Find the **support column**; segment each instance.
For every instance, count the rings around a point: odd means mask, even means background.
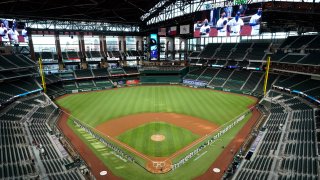
[[[136,50],[139,51],[143,52],[143,37],[139,36],[137,36],[136,39]],[[137,57],[136,60],[137,65],[138,65],[142,62],[138,62],[140,61],[142,57]]]
[[[142,38],[141,47],[142,45],[141,49],[143,54],[143,57],[142,57],[139,65],[142,65],[143,63],[144,58],[146,61],[147,59],[147,57],[145,51],[145,45],[146,47],[145,42],[143,36]]]
[[[179,60],[181,61],[185,61],[187,56],[187,48],[188,50],[187,46],[188,48],[187,43],[187,39],[183,38],[180,38],[180,43],[179,41],[180,44],[180,51],[182,46],[181,45],[184,44],[183,52],[184,56],[184,59],[181,60],[181,54]]]
[[[28,42],[30,50],[31,59],[35,61],[38,61],[38,59],[36,59],[35,54],[33,42],[32,38],[31,31],[29,31],[28,36],[28,38],[29,42]]]
[[[103,35],[99,35],[100,53],[101,53],[103,57],[101,59],[100,67],[102,68],[106,68],[108,67],[107,58],[107,50],[106,37]]]
[[[174,38],[168,37],[166,39],[166,59],[167,61],[168,53],[169,52],[171,52],[171,55],[174,61],[174,53],[175,55],[174,50],[175,50],[174,47]]]
[[[83,33],[79,35],[78,34],[79,48],[79,52],[81,64],[81,69],[87,69],[88,67],[88,65],[86,61],[85,46],[84,37]]]
[[[126,52],[126,40],[125,42],[126,36],[119,36],[119,50],[121,55],[121,51],[124,52]],[[124,57],[121,57],[120,63],[124,66],[128,65],[127,64],[125,55]]]
[[[58,58],[59,70],[63,70],[64,68],[64,64],[62,58],[61,48],[60,43],[59,34],[57,31],[54,36],[55,38],[56,51],[58,56]]]
[[[189,50],[189,42],[187,38],[185,41],[185,51],[184,62],[185,66],[188,60],[188,56],[190,51]]]

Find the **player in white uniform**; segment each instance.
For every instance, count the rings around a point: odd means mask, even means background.
[[[2,41],[9,41],[7,29],[3,23],[1,23],[0,26],[0,36],[2,37]]]
[[[206,18],[203,22],[203,24],[200,29],[200,36],[203,37],[209,37],[210,30],[210,26],[207,19]]]
[[[24,41],[27,42],[28,42],[28,36],[26,28],[24,29],[23,29],[21,34],[24,38]]]
[[[244,24],[243,20],[240,17],[240,12],[237,12],[236,16],[230,20],[227,24],[231,29],[230,34],[230,36],[239,36],[241,31],[241,29]]]
[[[220,19],[217,21],[216,28],[218,32],[218,35],[216,36],[227,36],[227,27],[228,17],[227,19],[226,14],[224,11],[221,15]]]
[[[257,13],[253,15],[250,19],[249,24],[252,28],[251,31],[251,35],[259,35],[260,26],[260,22],[262,13],[262,8],[259,8]]]
[[[12,28],[12,29],[9,30],[8,33],[9,34],[11,39],[13,43],[17,44],[18,42],[18,38],[19,34],[16,30]]]

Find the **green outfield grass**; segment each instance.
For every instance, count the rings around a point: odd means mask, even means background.
[[[83,122],[93,127],[112,119],[133,114],[153,112],[172,112],[197,117],[211,122],[217,125],[222,125],[246,111],[248,106],[254,103],[254,99],[239,95],[204,89],[195,89],[178,86],[141,86],[136,87],[108,90],[104,91],[70,95],[57,101],[59,105],[69,110],[74,117]],[[125,179],[191,179],[204,173],[219,155],[222,151],[221,146],[226,146],[246,122],[250,115],[238,125],[225,134],[217,143],[215,147],[213,146],[200,153],[183,166],[175,171],[160,175],[153,175],[134,163],[125,162],[114,155],[113,152],[94,139],[77,127],[69,119],[68,124],[74,131],[115,174]],[[129,137],[122,137],[125,141],[130,138]],[[133,143],[128,140],[127,144]]]
[[[201,136],[194,134],[190,131],[186,129],[170,124],[163,122],[153,122],[151,123],[145,124],[138,127],[125,132],[118,136],[117,139],[129,145],[137,150],[142,153],[148,155],[155,157],[165,157],[169,156],[178,150],[184,147]],[[165,139],[163,141],[159,142],[151,140],[151,136],[155,134],[165,135]]]
[[[235,117],[246,110],[248,105],[252,104],[254,100],[247,97],[234,94],[227,94],[222,92],[202,89],[195,89],[178,86],[138,86],[140,87],[135,87],[109,90],[97,92],[93,92],[82,94],[74,94],[58,100],[57,103],[70,111],[72,115],[88,125],[95,126],[112,119],[133,114],[151,112],[171,112],[183,114],[196,117],[213,122],[217,125],[221,125]]]

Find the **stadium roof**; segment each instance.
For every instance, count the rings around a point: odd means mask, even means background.
[[[9,18],[37,19],[66,20],[95,21],[115,23],[137,24],[141,22],[140,17],[147,12],[160,1],[158,0],[68,0],[22,0],[18,1],[14,0],[2,0],[0,3],[0,17]]]

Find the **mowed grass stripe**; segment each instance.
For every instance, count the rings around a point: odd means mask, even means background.
[[[154,142],[155,154],[159,154],[157,155],[162,156],[162,152],[163,146],[165,146],[168,144],[159,142]],[[161,124],[161,122],[157,122],[156,124],[155,122],[155,130],[153,134],[157,134],[161,135],[165,133],[162,132],[167,130],[166,129],[161,127],[164,127]]]
[[[167,150],[167,152],[169,152],[173,150],[171,149],[175,147],[175,141],[174,137],[175,138],[173,130],[174,127],[173,126],[169,126],[167,130],[168,136],[166,136],[166,140],[165,140],[167,144],[166,148]],[[163,151],[162,155],[163,157],[165,153]]]

